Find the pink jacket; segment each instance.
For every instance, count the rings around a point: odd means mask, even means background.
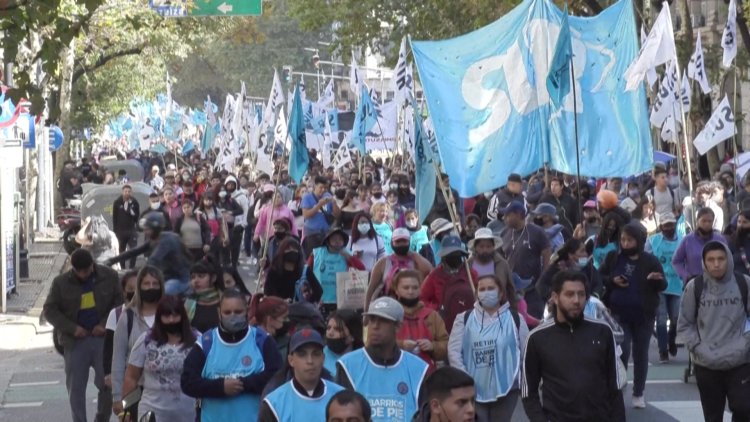
[[[278,218],[282,217],[286,218],[291,224],[291,228],[290,233],[293,234],[299,233],[295,223],[295,217],[291,211],[286,205],[282,204],[273,211],[273,216],[271,217],[271,209],[269,204],[263,206],[260,211],[254,235],[255,238],[262,238],[266,240],[274,233],[266,233],[269,218],[272,218],[275,222]]]

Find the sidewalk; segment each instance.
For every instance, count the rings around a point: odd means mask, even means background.
[[[52,344],[51,334],[52,326],[42,324],[42,311],[45,300],[53,279],[58,275],[67,258],[61,242],[39,242],[32,245],[29,252],[29,278],[22,279],[18,282],[17,291],[8,298],[6,314],[0,314],[0,376],[0,404],[5,396],[13,374],[13,368],[18,368],[23,365],[22,361],[27,351]]]

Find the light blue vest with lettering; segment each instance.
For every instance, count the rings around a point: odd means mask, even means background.
[[[476,396],[476,401],[483,403],[496,401],[500,397],[506,396],[513,386],[520,373],[520,349],[517,330],[508,305],[504,304],[498,317],[474,310],[471,313],[464,328],[462,352],[464,365],[468,373],[475,380]]]
[[[279,422],[302,422],[325,421],[326,407],[331,397],[344,388],[330,381],[322,380],[324,384],[324,391],[322,397],[312,398],[301,395],[296,390],[290,381],[277,388],[265,398],[265,402],[267,403]]]
[[[322,297],[323,304],[336,304],[337,300],[336,291],[336,274],[339,272],[347,272],[347,264],[345,259],[340,253],[331,253],[326,246],[322,246],[313,250],[314,260],[313,271],[323,290]]]
[[[662,233],[657,233],[649,239],[652,249],[652,254],[658,259],[662,266],[665,277],[667,281],[667,288],[662,292],[665,294],[681,296],[683,291],[683,284],[682,280],[672,265],[672,259],[683,237],[676,235],[676,240],[669,240],[665,239]]]
[[[354,390],[360,393],[369,400],[372,410],[372,422],[384,422],[411,421],[418,408],[418,401],[419,390],[428,368],[427,364],[420,358],[413,354],[401,351],[399,361],[393,366],[386,367],[374,364],[364,349],[358,349],[343,356],[339,361]]]
[[[211,345],[201,376],[207,379],[236,378],[243,377],[262,372],[265,368],[262,353],[256,342],[257,328],[250,326],[246,337],[236,344],[228,344],[221,339],[217,328],[210,330],[201,337],[199,344],[203,346],[205,336],[211,336]],[[207,398],[201,400],[201,421],[206,422],[256,421],[259,411],[260,399],[259,395],[243,393],[233,397],[217,398]]]

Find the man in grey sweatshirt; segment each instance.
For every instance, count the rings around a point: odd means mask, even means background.
[[[747,307],[738,283],[750,284],[750,278],[743,276],[740,280],[735,276],[732,254],[726,245],[718,241],[710,241],[703,247],[702,258],[704,271],[702,276],[703,284],[700,300],[696,303],[695,291],[696,279],[690,280],[683,295],[677,327],[677,337],[686,345],[692,356],[705,420],[709,422],[722,421],[726,400],[733,415],[733,421],[750,421],[750,346],[750,311]]]

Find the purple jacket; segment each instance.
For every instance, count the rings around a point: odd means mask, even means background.
[[[673,257],[672,264],[674,268],[682,280],[686,282],[693,277],[703,274],[702,251],[707,242],[714,240],[727,244],[726,238],[716,230],[707,240],[700,237],[694,232],[684,237]]]

